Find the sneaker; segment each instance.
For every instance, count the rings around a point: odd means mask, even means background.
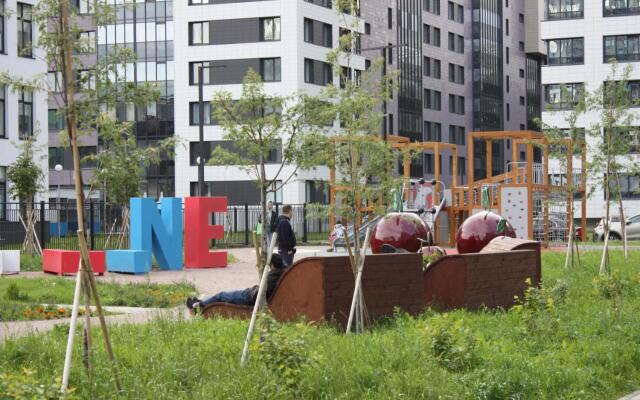
[[[193,310],[194,308],[194,306],[198,306],[200,301],[200,300],[195,297],[191,297],[186,300],[186,305],[189,310]]]

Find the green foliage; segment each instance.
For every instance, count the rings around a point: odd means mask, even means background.
[[[453,372],[465,371],[474,368],[479,362],[479,358],[477,354],[477,340],[463,319],[457,319],[449,318],[448,314],[444,314],[431,319],[426,331],[428,346],[431,353],[442,367]]]
[[[528,286],[522,299],[516,297],[516,304],[511,311],[517,314],[524,325],[525,332],[532,335],[545,335],[557,329],[559,322],[554,299],[548,289],[542,285],[540,287],[532,286],[531,278],[527,278],[526,282]]]
[[[25,272],[42,271],[42,256],[38,254],[32,255],[28,254],[24,252],[21,252],[20,257],[20,265],[21,271]]]
[[[98,281],[98,288],[103,305],[141,307],[171,307],[183,304],[185,299],[196,292],[195,287],[190,283],[159,284],[151,283],[133,283],[121,284],[109,282]],[[73,280],[55,277],[48,277],[44,278],[13,278],[0,280],[0,293],[7,293],[7,290],[11,290],[13,298],[12,300],[41,304],[73,304],[74,284]],[[16,289],[8,289],[12,286],[17,287],[18,298],[15,297]]]
[[[298,323],[293,326],[293,330],[280,325],[269,315],[263,315],[260,320],[261,329],[259,339],[255,349],[259,361],[263,363],[270,370],[275,371],[285,385],[295,393],[300,393],[301,386],[306,369],[315,367],[319,360],[317,353],[310,350],[307,338],[311,327],[303,323]]]
[[[610,274],[601,274],[593,278],[593,283],[594,289],[596,293],[606,299],[610,300],[612,310],[616,316],[619,316],[622,308],[623,292],[628,283],[621,275],[619,270],[615,270]]]
[[[564,253],[545,251],[542,255],[544,280],[559,320],[557,328],[541,336],[524,333],[519,313],[501,310],[453,311],[447,313],[448,326],[459,324],[475,338],[475,349],[479,362],[472,368],[455,371],[448,370],[431,351],[425,329],[443,322],[441,313],[429,309],[417,318],[399,313],[359,335],[347,335],[331,326],[301,327],[296,324],[275,324],[273,329],[287,340],[303,335],[304,344],[298,354],[317,354],[317,364],[302,366],[296,390],[287,386],[280,371],[258,358],[257,344],[245,369],[238,366],[248,322],[232,319],[157,319],[145,325],[109,325],[124,387],[123,399],[194,399],[458,399],[469,400],[540,399],[544,400],[567,399],[617,399],[640,388],[640,283],[637,266],[640,262],[640,252],[630,252],[629,261],[625,261],[620,251],[611,251],[611,261],[626,283],[623,289],[625,304],[618,318],[606,312],[610,300],[593,291],[592,279],[598,273],[599,253],[594,251],[581,254],[584,264],[578,269],[564,270]],[[48,333],[0,342],[0,371],[19,371],[23,368],[33,369],[37,381],[46,384],[60,377],[64,354],[60,344],[65,342],[68,326],[63,325]],[[103,346],[94,345],[94,398],[115,398],[109,365]],[[91,385],[83,371],[81,357],[74,357],[70,381],[80,398],[92,398]],[[554,291],[565,293],[564,303],[554,296]],[[76,341],[75,354],[81,354],[82,342]],[[449,332],[456,338],[460,331],[449,327]],[[100,338],[99,327],[95,326],[94,338]]]
[[[60,393],[59,383],[52,381],[46,384],[41,384],[38,380],[33,371],[29,369],[23,369],[22,373],[0,373],[0,399],[23,399],[70,400],[79,398],[74,393],[74,389],[68,389],[66,393]]]
[[[28,300],[28,295],[20,293],[20,290],[18,286],[15,282],[11,282],[5,289],[4,295],[4,299],[10,301],[24,301]]]
[[[40,150],[36,143],[36,137],[29,137],[22,141],[16,146],[20,148],[20,153],[14,162],[7,168],[6,175],[7,180],[13,184],[9,186],[8,194],[22,202],[30,202],[35,195],[43,190],[43,185],[44,173],[36,160],[44,158],[38,155]]]

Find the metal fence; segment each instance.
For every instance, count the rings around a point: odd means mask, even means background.
[[[78,250],[78,244],[76,236],[78,228],[76,205],[36,202],[33,206],[36,221],[35,230],[43,248]],[[92,250],[129,248],[129,235],[121,235],[123,216],[123,208],[97,201],[86,201],[84,213],[88,244]],[[248,246],[252,244],[252,232],[256,229],[260,216],[261,210],[259,205],[242,204],[244,205],[229,205],[226,212],[217,212],[212,215],[212,223],[224,226],[224,238],[215,241],[214,246],[218,248]],[[292,205],[293,211],[292,226],[299,243],[327,242],[330,230],[327,205],[296,204]],[[26,208],[24,204],[14,203],[0,203],[0,249],[20,249],[26,233],[20,217],[26,222]],[[278,213],[281,205],[275,205]]]

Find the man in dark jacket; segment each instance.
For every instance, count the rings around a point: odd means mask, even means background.
[[[257,284],[255,286],[241,290],[220,292],[215,295],[204,300],[199,299],[194,297],[187,299],[186,304],[189,310],[201,309],[212,303],[221,302],[242,305],[254,305],[256,300],[259,288]],[[282,259],[279,255],[273,253],[271,260],[271,267],[267,276],[267,282],[266,295],[267,301],[271,296],[280,277],[286,268],[283,264]]]
[[[278,218],[276,226],[278,249],[278,253],[281,257],[285,267],[292,265],[294,256],[296,251],[296,239],[290,221],[293,214],[291,205],[284,205],[282,209],[282,213]]]

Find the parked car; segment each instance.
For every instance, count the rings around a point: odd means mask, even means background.
[[[628,240],[640,240],[640,213],[631,217],[626,220],[626,232]],[[609,240],[622,240],[622,226],[619,217],[613,217],[609,225]],[[593,235],[595,241],[604,241],[604,224],[602,218],[594,229]]]

